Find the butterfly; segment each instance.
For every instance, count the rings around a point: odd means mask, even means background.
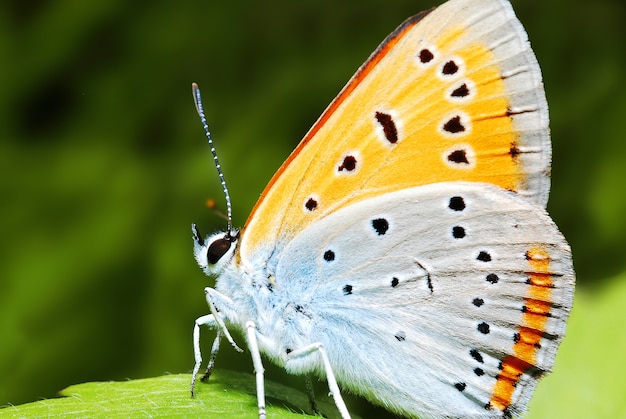
[[[342,418],[350,417],[339,388],[348,390],[403,416],[426,418],[451,417],[510,417],[523,413],[540,378],[551,371],[573,302],[575,278],[569,246],[545,209],[549,193],[551,152],[548,111],[540,69],[523,28],[507,0],[453,0],[408,19],[382,42],[328,107],[270,181],[241,231],[232,228],[230,200],[213,146],[212,150],[227,198],[228,229],[203,238],[193,225],[194,257],[205,273],[216,278],[215,287],[204,289],[211,313],[196,320],[194,331],[195,379],[202,363],[199,339],[201,325],[217,330],[205,378],[211,373],[222,336],[240,351],[228,330],[243,332],[255,367],[259,418],[266,417],[261,353],[291,373],[324,377]],[[198,88],[194,84],[196,106],[210,141]]]

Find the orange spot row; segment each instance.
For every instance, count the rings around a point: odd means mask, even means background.
[[[511,404],[511,398],[518,380],[525,371],[532,367],[532,365],[514,356],[509,356],[502,361],[502,369],[495,384],[493,394],[490,403],[491,406],[503,411]]]
[[[551,309],[552,276],[550,272],[550,257],[548,251],[541,247],[534,247],[525,254],[529,264],[529,297],[525,298],[525,311],[522,317],[521,326],[515,337],[515,343],[513,347],[513,355],[505,358],[502,362],[502,369],[496,381],[490,402],[490,407],[503,411],[510,406],[515,387],[521,376],[536,364],[536,355],[540,347],[540,343]]]

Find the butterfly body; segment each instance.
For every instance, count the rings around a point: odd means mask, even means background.
[[[204,272],[216,277],[215,288],[205,289],[212,314],[197,319],[195,332],[196,374],[201,361],[197,327],[208,324],[230,340],[229,328],[243,330],[256,367],[260,418],[265,416],[261,352],[291,373],[325,376],[342,417],[349,417],[337,384],[408,417],[503,417],[523,412],[540,377],[551,370],[572,304],[574,277],[569,246],[545,210],[549,189],[550,146],[547,109],[539,68],[522,28],[506,0],[451,0],[438,8],[409,19],[383,42],[328,108],[270,182],[241,232],[226,231],[203,239],[194,228],[194,255]]]

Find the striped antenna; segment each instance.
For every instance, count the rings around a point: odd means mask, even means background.
[[[198,86],[196,83],[192,83],[192,88],[195,105],[206,135],[221,184],[225,195],[227,210],[227,234],[230,238],[234,236],[232,226],[232,208],[229,194],[214,145],[211,136],[202,104],[201,94]]]

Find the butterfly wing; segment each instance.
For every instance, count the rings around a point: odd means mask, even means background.
[[[524,31],[508,2],[503,0],[452,0],[429,12],[420,14],[406,21],[382,43],[327,109],[269,183],[251,214],[241,236],[240,253],[243,259],[269,260],[301,230],[334,211],[363,199],[419,185],[445,181],[476,181],[490,183],[518,193],[530,202],[545,206],[549,189],[550,144],[548,130],[548,114],[539,68]]]
[[[569,246],[544,210],[503,189],[480,183],[450,182],[407,189],[364,200],[346,207],[313,224],[297,236],[285,249],[278,262],[275,289],[287,287],[312,319],[313,338],[324,344],[338,380],[353,391],[399,412],[422,417],[473,417],[523,411],[539,378],[552,368],[557,348],[563,336],[573,297],[574,277]]]

